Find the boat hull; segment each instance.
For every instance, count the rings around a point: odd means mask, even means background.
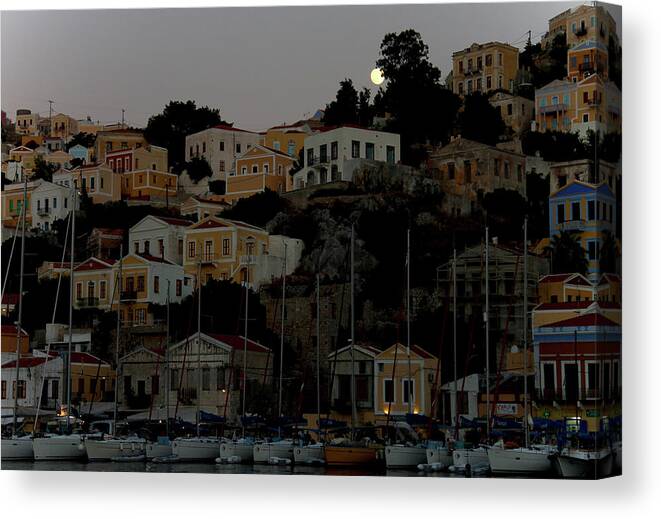
[[[527,474],[536,473],[543,474],[552,470],[552,465],[548,452],[520,448],[514,449],[491,448],[487,452],[489,464],[492,472],[497,473],[516,473]]]
[[[325,462],[325,449],[323,444],[311,444],[313,445],[299,446],[294,447],[294,462],[297,464],[305,464]]]
[[[246,442],[227,441],[225,442],[221,442],[219,450],[220,450],[220,459],[227,459],[234,456],[238,456],[241,459],[241,463],[253,463],[253,450],[254,444]]]
[[[277,458],[294,460],[294,447],[292,443],[288,442],[289,443],[261,443],[253,445],[253,459],[254,463],[268,463],[270,458]]]
[[[613,469],[613,456],[611,452],[601,452],[568,453],[555,456],[556,467],[560,476],[564,478],[577,479],[596,479],[611,476]]]
[[[145,454],[145,440],[141,439],[110,439],[104,440],[86,439],[84,443],[87,455],[89,461],[104,461],[123,456],[140,456]]]
[[[420,464],[425,464],[427,461],[427,454],[425,448],[418,446],[392,445],[385,447],[385,459],[387,468],[405,468],[416,467]]]
[[[145,450],[145,455],[148,460],[158,457],[168,457],[172,455],[172,444],[170,443],[165,444],[155,443],[147,443]]]
[[[71,460],[81,460],[85,458],[86,454],[85,448],[82,437],[78,435],[56,436],[41,438],[35,438],[33,441],[34,461]]]
[[[1,449],[0,453],[1,459],[5,461],[12,460],[30,460],[34,459],[32,438],[28,437],[21,437],[17,438],[3,438],[1,441]]]
[[[455,468],[461,470],[465,469],[466,465],[470,465],[472,468],[482,465],[489,465],[489,459],[485,448],[477,448],[475,449],[457,449],[453,451],[453,464]]]
[[[428,464],[441,463],[445,467],[450,467],[453,463],[453,457],[452,452],[445,447],[438,447],[434,448],[428,448],[426,451],[426,459]]]
[[[330,466],[372,466],[380,464],[382,460],[380,453],[381,449],[376,447],[334,446],[325,446],[325,454],[326,464]]]
[[[218,457],[219,447],[219,439],[195,438],[193,439],[177,439],[172,442],[172,455],[181,461],[207,461],[214,460]]]

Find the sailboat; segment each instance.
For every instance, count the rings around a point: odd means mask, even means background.
[[[399,468],[416,467],[420,464],[424,464],[427,460],[425,444],[417,443],[413,445],[400,443],[386,446],[385,451],[386,468]],[[412,380],[411,363],[411,353],[410,348],[411,344],[410,303],[410,227],[407,231],[406,275],[406,303],[407,325],[407,347],[406,347],[408,371],[407,375],[410,386]],[[410,416],[412,412],[412,403],[414,392],[409,386],[408,405],[408,412]]]
[[[76,199],[75,189],[72,185],[71,233],[70,276],[69,335],[67,361],[66,387],[67,391],[66,424],[66,428],[63,433],[44,437],[34,438],[33,443],[34,459],[38,461],[43,460],[76,460],[84,458],[86,454],[83,441],[84,437],[79,433],[72,432],[71,415],[71,365],[73,330],[74,285],[73,274],[75,255],[75,221]]]
[[[201,270],[201,256],[198,265],[198,299],[197,332],[197,387],[196,410],[196,437],[189,437],[176,438],[172,443],[172,457],[178,461],[209,460],[214,460],[218,457],[220,440],[216,437],[204,437],[200,436],[200,425],[201,411],[200,407],[201,393],[201,296],[202,289]]]
[[[282,460],[289,460],[290,463],[294,461],[294,447],[292,439],[284,439],[280,437],[276,441],[271,440],[255,443],[253,447],[253,459],[255,463],[269,463],[271,459]],[[280,359],[278,401],[278,416],[279,424],[282,420],[283,416],[282,411],[282,394],[283,372],[284,335],[285,315],[286,293],[286,269],[287,253],[285,244],[285,249],[283,265],[282,292],[282,306],[281,323],[280,346]],[[283,428],[279,425],[279,437]]]
[[[117,373],[114,394],[114,413],[112,425],[111,436],[107,438],[103,433],[97,436],[89,435],[84,440],[84,444],[87,455],[89,461],[103,461],[118,460],[124,458],[136,459],[145,455],[146,440],[137,436],[129,437],[120,437],[117,432],[118,383],[119,373]],[[121,302],[123,248],[120,246],[119,270],[114,292],[118,297],[116,328],[115,363],[117,372],[119,370],[119,353]]]
[[[528,300],[527,229],[527,217],[524,217],[524,271],[523,275],[524,297],[523,343],[524,403],[523,423],[524,433],[524,447],[509,449],[504,448],[504,444],[492,447],[487,451],[491,471],[495,473],[508,473],[529,474],[549,472],[552,468],[549,457],[556,449],[545,446],[530,446],[528,430],[528,389],[527,385],[528,377],[527,369],[528,353]]]
[[[357,438],[356,423],[355,365],[354,358],[355,334],[355,305],[354,282],[354,226],[352,223],[351,232],[350,257],[351,285],[351,293],[350,297],[351,303],[351,340],[350,345],[351,361],[351,404],[352,408],[351,419],[351,438],[338,438],[325,446],[325,456],[326,464],[330,466],[373,466],[381,463],[383,456],[383,446],[374,442],[369,438]]]
[[[24,189],[23,200],[21,208],[21,247],[19,287],[18,316],[16,324],[17,337],[16,338],[16,359],[14,393],[13,420],[13,428],[11,437],[1,439],[1,449],[0,453],[3,460],[20,460],[33,458],[33,450],[32,439],[28,436],[17,436],[16,432],[17,428],[18,398],[18,385],[20,365],[21,328],[24,267],[25,243],[25,212],[27,196],[27,177],[24,181]]]
[[[320,375],[320,284],[320,274],[317,272],[316,281],[316,366],[317,412],[317,424],[319,437],[321,437],[321,418]],[[294,460],[296,464],[302,464],[323,463],[325,458],[325,450],[324,443],[320,441],[316,443],[309,443],[305,445],[297,445],[294,449]]]

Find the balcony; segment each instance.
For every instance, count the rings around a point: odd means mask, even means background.
[[[99,298],[95,297],[81,297],[76,300],[76,306],[79,308],[95,308],[99,306]]]
[[[49,216],[47,215],[51,214],[51,208],[46,206],[47,207],[38,207],[37,212],[38,215],[41,216]]]
[[[201,256],[200,260],[203,265],[206,264],[210,264],[214,262],[215,258],[215,256],[213,252],[206,252],[201,255]]]
[[[558,224],[559,230],[566,231],[574,231],[583,230],[587,226],[588,222],[581,220],[569,220]]]
[[[132,290],[125,290],[121,292],[121,300],[124,301],[133,301],[138,299],[138,294],[136,290],[130,289]]]
[[[240,264],[244,266],[251,265],[255,265],[257,262],[257,256],[253,255],[243,255],[241,256],[240,257]]]
[[[325,165],[329,164],[329,157],[327,156],[315,156],[311,161],[307,159],[307,167],[321,167]]]
[[[483,71],[481,67],[467,67],[469,68],[465,69],[464,75],[468,76],[471,75],[482,75]]]
[[[178,396],[178,400],[183,404],[189,404],[194,402],[197,398],[197,388],[182,388],[177,391]]]
[[[544,106],[540,106],[539,109],[540,114],[554,113],[559,112],[564,112],[568,110],[568,105],[563,103],[556,103],[550,105]]]
[[[573,403],[577,401],[601,400],[604,395],[602,388],[589,388],[580,390],[568,391],[564,391],[561,389],[545,388],[539,391],[537,396],[540,401],[552,401],[569,403]]]
[[[584,27],[580,27],[574,32],[575,36],[580,37],[585,36],[587,33],[587,27],[583,26]]]

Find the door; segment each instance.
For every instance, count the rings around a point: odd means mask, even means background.
[[[565,399],[569,401],[578,401],[578,369],[576,364],[564,364],[564,379]]]

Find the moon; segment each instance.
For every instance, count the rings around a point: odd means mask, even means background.
[[[384,78],[383,73],[379,68],[374,68],[371,72],[370,76],[372,83],[376,85],[380,85],[384,82]]]

